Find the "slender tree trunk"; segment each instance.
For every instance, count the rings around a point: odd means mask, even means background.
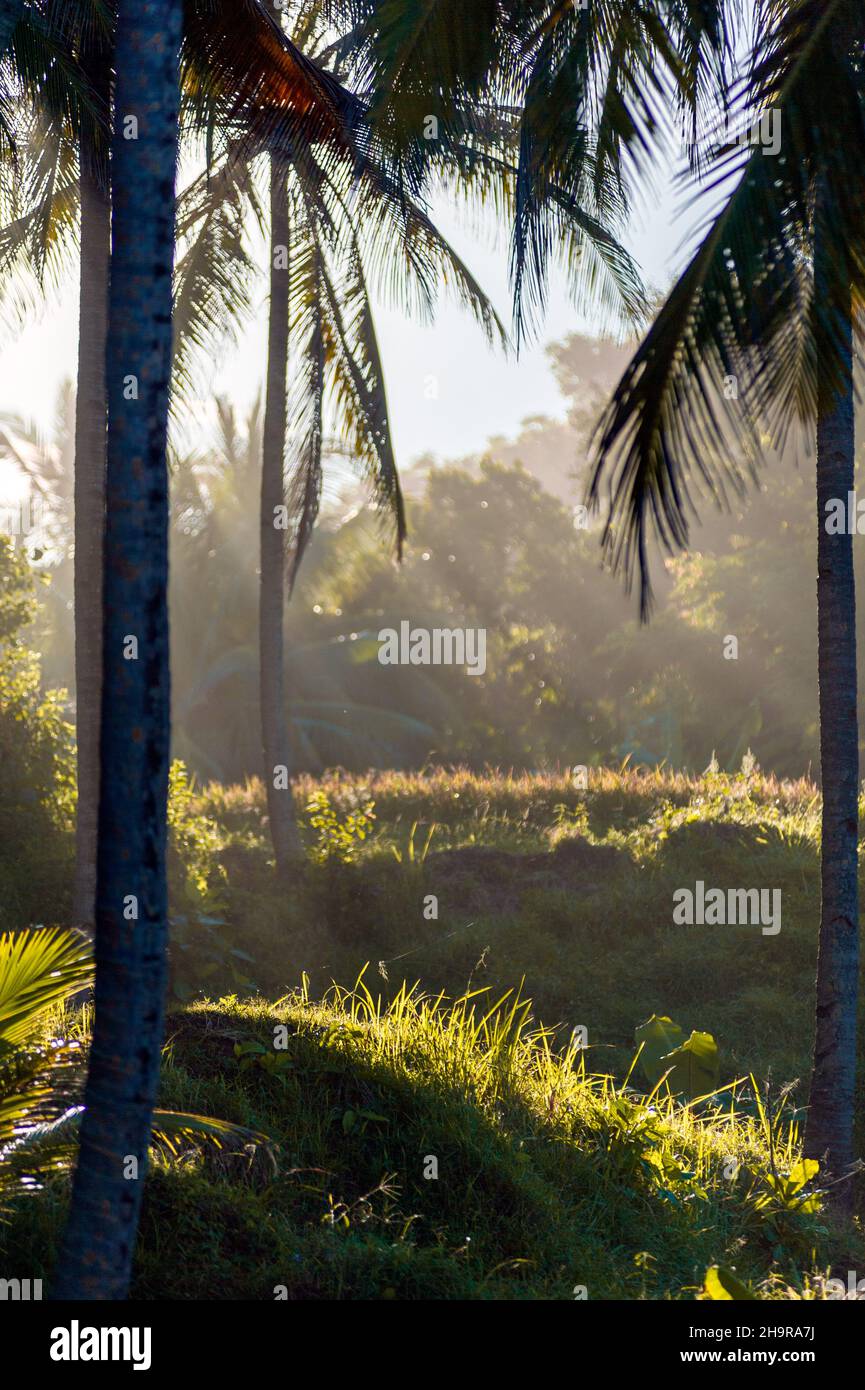
[[[278,523],[285,500],[284,477],[287,413],[287,381],[289,289],[289,217],[285,171],[272,161],[270,198],[271,236],[270,302],[265,413],[263,431],[260,521],[260,570],[259,639],[260,701],[264,770],[271,838],[278,872],[284,876],[301,851],[288,774],[290,763],[285,707],[284,648],[285,528]]]
[[[107,409],[105,370],[110,244],[110,205],[107,190],[107,169],[99,170],[83,137],[80,147],[80,290],[74,484],[75,547],[74,580],[77,776],[76,856],[73,910],[75,924],[91,926],[94,921],[99,773],[99,739],[102,645],[102,577],[105,488]]]
[[[838,330],[843,349],[845,375],[840,387],[818,368],[817,485],[818,535],[818,651],[822,802],[821,913],[816,990],[816,1033],[805,1143],[806,1154],[824,1161],[824,1170],[837,1179],[852,1163],[858,985],[858,750],[855,586],[852,535],[828,535],[826,503],[832,498],[846,500],[854,485],[854,409],[852,304],[848,302],[839,318]],[[815,279],[818,304],[826,304],[826,258],[833,254],[828,229],[822,226],[818,210],[815,244]],[[850,1206],[853,1185],[846,1181],[834,1190],[839,1206]]]
[[[52,1295],[56,1299],[118,1299],[127,1295],[160,1065],[167,966],[166,815],[170,726],[169,696],[167,415],[171,357],[171,325],[178,103],[178,58],[183,0],[119,0],[116,49],[115,131],[112,143],[112,251],[107,354],[108,438],[100,801],[97,873],[95,1025],[71,1207]]]

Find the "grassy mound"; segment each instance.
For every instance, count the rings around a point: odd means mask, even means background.
[[[168,1106],[222,1117],[268,1133],[275,1152],[190,1154],[159,1162],[147,1180],[133,1291],[136,1298],[179,1299],[691,1299],[698,1295],[708,1266],[726,1264],[767,1298],[818,1297],[829,1267],[861,1268],[863,1251],[832,1229],[796,1177],[796,1127],[759,1103],[747,1086],[687,1105],[660,1093],[653,1096],[587,1069],[585,1054],[571,1046],[558,1054],[553,1036],[532,1022],[528,1005],[514,995],[496,1003],[481,995],[448,1003],[403,990],[386,1006],[361,983],[351,994],[336,989],[321,1003],[301,991],[275,1003],[229,999],[193,1005],[170,1019],[161,1101]],[[2,1266],[25,1276],[49,1278],[65,1206],[65,1182],[19,1202],[0,1231]]]
[[[723,1081],[752,1073],[780,1085],[801,1082],[794,1099],[804,1105],[811,1058],[819,901],[819,797],[812,783],[764,777],[759,771],[703,774],[591,769],[584,790],[567,773],[530,775],[436,770],[305,779],[296,787],[296,805],[311,857],[288,892],[274,881],[269,863],[263,787],[208,787],[193,799],[193,811],[211,827],[210,861],[226,875],[205,915],[216,918],[227,943],[245,953],[236,959],[208,951],[208,927],[191,922],[175,955],[189,990],[256,992],[275,998],[306,972],[318,998],[334,980],[353,981],[367,961],[384,997],[392,997],[405,977],[455,998],[471,984],[500,993],[522,979],[544,1024],[587,1029],[593,1067],[624,1076],[633,1054],[634,1028],[653,1014],[671,1014],[685,1029],[710,1031],[719,1043]],[[781,890],[781,930],[769,936],[754,926],[685,926],[673,922],[673,893],[701,881],[710,887]],[[371,801],[374,805],[373,834],[346,844],[314,825],[306,806],[323,796],[340,827]]]

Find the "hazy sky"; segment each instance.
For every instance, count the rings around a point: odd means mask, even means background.
[[[593,325],[577,316],[560,283],[553,286],[546,323],[538,345],[524,349],[518,362],[489,347],[469,316],[443,299],[434,325],[426,326],[407,320],[403,315],[380,306],[377,318],[398,459],[403,468],[423,452],[450,458],[480,449],[491,434],[511,435],[528,414],[561,414],[563,405],[542,346],[575,330],[592,331]],[[75,377],[77,295],[73,284],[61,301],[16,336],[4,325],[0,355],[0,413],[17,413],[51,431],[58,386],[64,377]],[[636,212],[628,242],[651,286],[667,285],[680,239],[676,215],[676,196],[668,186],[650,206]],[[265,358],[267,299],[263,284],[256,319],[240,346],[213,369],[212,393],[225,393],[244,405],[261,389]],[[495,249],[470,235],[446,205],[435,207],[435,219],[466,260],[508,323],[507,242]],[[437,378],[438,399],[429,399],[429,377]],[[203,442],[201,429],[191,431],[198,443]]]

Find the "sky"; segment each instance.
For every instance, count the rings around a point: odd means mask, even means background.
[[[563,415],[564,405],[545,354],[545,345],[575,331],[594,332],[598,326],[576,314],[561,280],[553,279],[546,319],[537,341],[522,350],[518,360],[490,347],[468,314],[444,299],[431,326],[418,323],[383,305],[377,306],[377,327],[386,374],[391,423],[398,461],[404,469],[420,456],[428,453],[439,459],[456,458],[482,449],[490,435],[514,436],[527,415]],[[16,333],[0,319],[0,415],[19,414],[50,436],[59,385],[75,373],[78,296],[73,282],[39,319]],[[636,210],[626,242],[641,267],[646,283],[659,289],[668,286],[677,260],[677,197],[669,177],[655,197]],[[482,228],[480,236],[467,230],[449,205],[435,205],[433,214],[495,304],[505,323],[510,322],[506,237],[493,247],[493,227]],[[240,343],[215,366],[208,385],[214,394],[228,394],[240,407],[249,404],[262,389],[266,347],[267,297],[263,284],[255,318]],[[199,444],[207,431],[208,407],[202,406],[201,420],[190,423],[190,439]]]

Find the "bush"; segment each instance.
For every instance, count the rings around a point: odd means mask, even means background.
[[[24,646],[20,633],[34,612],[33,578],[24,555],[15,551],[7,537],[0,537],[0,761],[4,770],[0,790],[0,833],[4,851],[0,867],[0,926],[17,928],[35,921],[58,921],[68,914],[75,790],[73,729],[65,717],[66,691],[42,689],[39,658]]]

